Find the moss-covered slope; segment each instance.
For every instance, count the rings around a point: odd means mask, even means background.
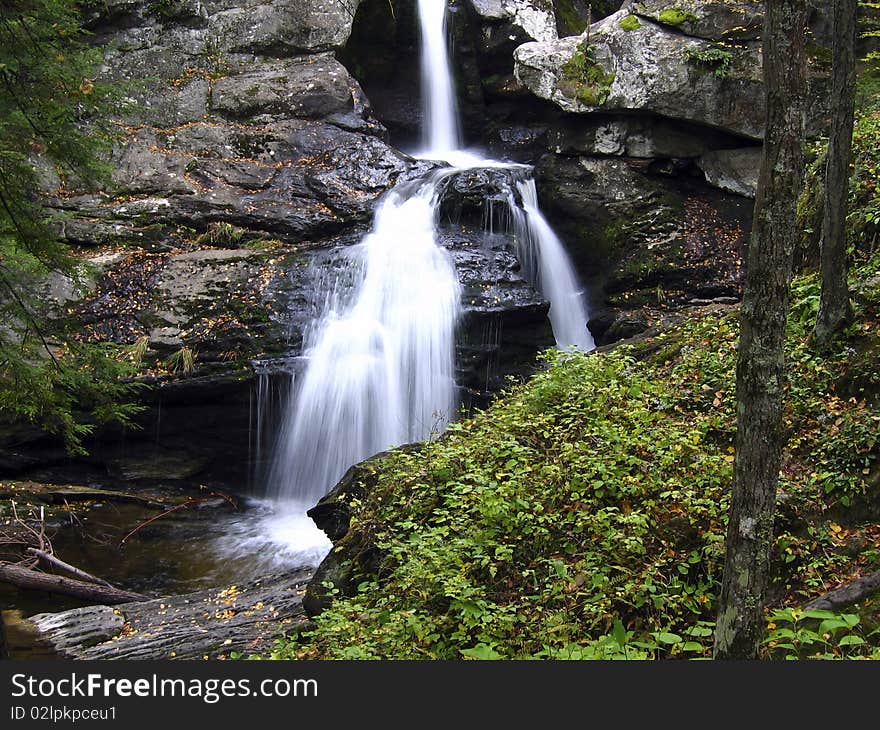
[[[318,618],[315,630],[278,648],[275,656],[370,658],[487,658],[694,657],[710,655],[733,459],[734,413],[733,375],[737,340],[738,309],[718,307],[704,310],[669,333],[599,355],[554,353],[546,358],[548,367],[525,386],[513,388],[487,412],[452,426],[445,437],[420,449],[383,456],[362,472],[363,483],[350,492],[352,524],[337,548],[342,555],[370,546],[370,568],[347,583],[354,596],[340,596]],[[878,436],[880,432],[880,285],[877,258],[858,272],[858,318],[829,357],[816,355],[806,342],[818,298],[818,283],[812,277],[796,281],[789,339],[790,380],[785,424],[790,438],[781,480],[771,608],[796,607],[833,586],[880,567]],[[870,654],[871,603],[864,604],[859,623],[843,632],[858,638],[837,647],[838,629],[796,647],[797,651],[847,656]],[[775,634],[767,654],[790,652]]]

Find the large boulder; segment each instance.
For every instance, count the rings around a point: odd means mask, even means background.
[[[697,163],[705,175],[708,182],[716,187],[750,198],[755,198],[757,189],[762,153],[761,147],[748,147],[738,149],[716,150],[708,152],[700,157]]]
[[[273,56],[283,56],[301,53],[311,53],[334,50],[344,45],[350,35],[352,20],[361,0],[231,0],[204,0],[201,4],[208,16],[207,29],[210,37],[215,38],[219,50],[234,53],[252,53]]]
[[[591,26],[589,43],[585,35],[520,46],[515,53],[517,78],[534,94],[555,104],[566,112],[589,113],[597,111],[640,111],[723,129],[748,138],[759,139],[763,136],[764,106],[759,45],[746,43],[721,48],[706,40],[687,36],[668,27],[646,19],[638,20],[638,27],[628,27],[625,22],[630,13],[621,11]]]
[[[636,0],[629,10],[638,16],[669,27],[686,34],[711,40],[755,40],[761,38],[764,3],[760,0],[742,0],[734,2],[727,0]]]
[[[239,72],[217,80],[213,87],[211,110],[234,119],[265,117],[298,118],[321,118],[337,112],[347,111],[354,107],[348,71],[330,55],[321,54],[305,57],[296,57],[273,63],[262,64],[253,70],[246,66]]]
[[[718,41],[727,42],[760,40],[763,30],[763,15],[765,3],[761,0],[636,0],[629,8],[630,13],[667,26],[687,35]],[[832,15],[829,4],[821,0],[808,0],[809,15],[808,20],[808,55],[823,53],[822,49],[829,50],[833,41]]]
[[[732,42],[726,40],[734,19],[740,16],[732,5],[724,2],[726,22],[711,13],[701,31],[714,34],[707,38],[680,32],[697,21],[683,20],[676,27],[660,8],[663,3],[654,3],[654,14],[636,15],[624,9],[591,26],[589,34],[521,45],[515,52],[516,76],[532,93],[569,113],[586,114],[597,112],[642,112],[715,128],[749,139],[760,140],[764,134],[765,99],[762,80],[760,40],[742,39]],[[817,69],[811,75],[812,89],[809,128],[814,133],[823,123],[826,74]],[[694,2],[694,7],[711,8],[716,4]],[[681,11],[677,18],[697,17]],[[744,19],[753,16],[744,10]]]

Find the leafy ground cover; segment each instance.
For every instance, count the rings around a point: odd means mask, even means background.
[[[546,369],[525,385],[513,387],[487,411],[451,426],[447,434],[418,451],[396,452],[375,462],[362,497],[350,498],[355,519],[340,549],[356,545],[378,547],[378,573],[363,572],[355,596],[338,596],[307,633],[278,643],[275,658],[694,658],[710,656],[732,470],[735,421],[733,384],[738,328],[738,308],[716,306],[659,336],[602,354],[549,353],[545,357]],[[880,432],[880,282],[876,255],[854,273],[857,318],[829,354],[815,354],[808,341],[820,288],[815,276],[796,280],[788,337],[789,379],[785,426],[790,437],[781,480],[766,656],[880,657],[877,603],[867,601],[842,614],[803,611],[798,607],[829,589],[880,567],[878,436]]]

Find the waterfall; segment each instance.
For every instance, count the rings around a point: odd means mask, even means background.
[[[282,428],[277,456],[268,480],[275,497],[310,505],[319,500],[350,466],[378,452],[408,442],[423,440],[442,430],[455,413],[454,338],[460,296],[459,283],[449,254],[436,244],[434,227],[437,201],[434,177],[413,188],[405,187],[391,192],[377,209],[373,231],[349,253],[350,264],[361,272],[349,301],[337,292],[327,296],[328,308],[304,345],[308,366]]]
[[[460,304],[460,286],[449,254],[437,244],[436,223],[442,179],[460,169],[486,167],[518,169],[520,177],[525,166],[498,162],[461,149],[457,112],[446,42],[446,0],[419,0],[423,53],[424,149],[417,156],[448,161],[453,167],[429,173],[420,180],[399,185],[384,197],[377,209],[371,233],[346,253],[347,266],[335,281],[324,283],[324,310],[304,338],[305,371],[297,376],[297,386],[282,422],[269,479],[269,490],[276,500],[294,504],[294,509],[304,511],[326,494],[351,466],[378,452],[411,441],[423,440],[438,432],[455,416],[454,339]],[[534,179],[518,184],[520,204],[511,190],[509,204],[515,241],[526,274],[551,302],[551,322],[558,346],[592,349],[583,297],[563,247],[539,209]]]
[[[551,304],[549,314],[554,337],[559,348],[577,347],[586,351],[596,348],[593,339],[586,325],[588,318],[583,291],[579,289],[576,277],[562,243],[540,210],[535,182],[533,178],[517,183],[517,188],[522,200],[522,209],[511,199],[511,208],[514,214],[515,243],[519,259],[530,282],[544,294]]]
[[[563,245],[540,210],[534,178],[516,184],[523,204],[521,208],[513,194],[509,196],[508,204],[514,220],[514,230],[518,256],[529,280],[550,301],[550,320],[557,346],[562,348],[577,347],[586,350],[594,350],[595,344],[587,326],[588,314],[584,295]],[[418,0],[422,45],[423,102],[425,125],[423,132],[424,149],[415,156],[443,160],[460,169],[483,167],[513,167],[461,149],[456,99],[453,90],[452,74],[447,47],[447,0]],[[494,223],[493,201],[487,201],[487,215],[490,228]]]
[[[422,74],[423,138],[424,149],[417,157],[444,159],[448,153],[458,151],[461,147],[456,97],[453,88],[453,80],[447,47],[446,0],[418,0],[422,48],[421,70]]]

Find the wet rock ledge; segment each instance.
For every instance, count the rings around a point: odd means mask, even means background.
[[[190,660],[227,659],[233,651],[245,655],[268,652],[276,639],[303,626],[307,619],[303,611],[302,598],[312,573],[304,570],[263,578],[241,586],[232,586],[114,606],[91,606],[54,613],[46,613],[19,620],[25,626],[17,626],[18,632],[29,633],[33,641],[64,659],[136,660],[167,659]]]

